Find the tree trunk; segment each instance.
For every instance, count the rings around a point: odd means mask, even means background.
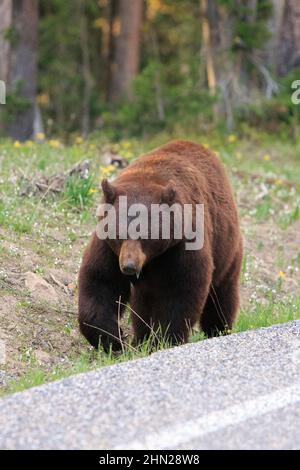
[[[268,27],[271,37],[267,44],[266,53],[267,62],[272,71],[276,72],[278,68],[278,54],[280,43],[280,34],[283,17],[284,9],[286,0],[272,0],[272,7],[273,9],[272,14],[268,22]]]
[[[216,122],[221,115],[225,117],[228,130],[233,129],[233,119],[234,101],[238,88],[238,80],[236,72],[236,65],[233,61],[232,56],[230,53],[232,46],[232,20],[226,8],[218,3],[216,0],[200,0],[201,15],[204,22],[202,26],[202,55],[205,66],[207,81],[210,92],[213,96],[217,89],[221,97],[214,105],[213,109]]]
[[[278,64],[278,73],[282,76],[286,75],[292,69],[300,66],[300,4],[299,0],[286,0],[284,7],[280,31],[279,55]]]
[[[5,85],[1,84],[0,109],[0,133],[4,132],[4,121],[3,117],[5,112],[5,108],[4,103],[5,103],[6,87],[8,80],[8,76],[10,64],[10,42],[5,38],[11,26],[12,16],[12,0],[0,0],[0,81],[4,82]]]
[[[139,70],[140,52],[140,29],[141,27],[143,0],[120,0],[118,4],[117,20],[118,28],[114,25],[115,54],[112,72],[112,77],[109,95],[112,102],[117,102],[123,98],[128,99],[132,99],[132,82]]]
[[[7,83],[9,70],[10,61],[9,63],[10,53],[10,43],[7,39],[7,34],[11,26],[12,18],[12,0],[0,0],[0,79]]]
[[[15,97],[17,108],[14,113],[10,124],[8,130],[9,135],[15,139],[24,140],[31,138],[34,131],[35,101],[36,97],[37,79],[37,37],[38,15],[38,0],[13,0],[12,17],[12,33],[10,52],[10,67],[8,77],[8,93]]]
[[[110,0],[107,11],[108,24],[108,28],[107,37],[105,41],[105,50],[103,51],[103,55],[105,58],[106,65],[105,88],[105,97],[107,102],[111,102],[113,100],[112,93],[112,81],[114,73],[114,64],[116,43],[116,39],[118,28],[119,23],[117,15],[119,8],[119,0]]]
[[[213,56],[212,32],[217,30],[217,28],[211,28],[211,23],[214,19],[214,13],[215,9],[212,9],[212,1],[209,6],[208,0],[200,0],[200,7],[202,19],[202,54],[205,65],[207,80],[208,87],[211,94],[215,96],[216,90],[217,81]]]
[[[83,0],[80,0],[79,4],[80,22],[80,41],[82,60],[82,75],[84,84],[83,87],[82,119],[82,135],[86,138],[90,130],[90,108],[91,104],[92,84],[92,76],[90,60],[89,47],[88,26],[88,22],[84,6]]]

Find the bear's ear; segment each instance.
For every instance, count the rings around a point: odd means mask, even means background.
[[[105,200],[105,202],[109,204],[113,204],[114,203],[116,198],[117,192],[116,188],[106,179],[103,179],[101,183],[101,185],[103,192]]]
[[[176,190],[170,185],[168,185],[163,191],[161,197],[161,203],[170,204],[171,204],[174,202],[176,195]]]

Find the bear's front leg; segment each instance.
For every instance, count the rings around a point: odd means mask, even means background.
[[[95,233],[84,254],[79,276],[79,325],[82,333],[90,343],[94,347],[98,349],[100,342],[107,353],[111,346],[113,350],[120,350],[122,346],[122,337],[118,322],[118,315],[123,313],[124,307],[118,304],[119,297],[124,304],[128,301],[130,293],[130,285],[129,281],[120,271],[117,257],[103,240],[100,240]]]
[[[199,321],[209,292],[212,277],[213,265],[211,258],[205,253],[184,251],[182,247],[178,246],[172,250],[151,263],[139,282],[135,286],[131,297],[132,319],[136,343],[140,343],[149,337],[153,338],[154,344],[162,340],[172,344],[178,344],[187,342],[191,328]]]

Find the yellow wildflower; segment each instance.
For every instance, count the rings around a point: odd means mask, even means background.
[[[282,280],[285,279],[286,275],[283,271],[279,271],[278,276],[278,278]]]
[[[45,138],[45,134],[42,132],[37,132],[35,136],[37,140],[44,140]]]
[[[77,136],[79,137],[76,137],[75,142],[76,145],[81,145],[84,141],[84,140],[81,136]]]
[[[45,106],[49,105],[50,101],[50,99],[49,94],[45,93],[44,93],[37,95],[37,101],[41,106]]]
[[[269,154],[265,154],[263,157],[263,160],[266,161],[270,161],[271,158]]]
[[[21,143],[19,141],[15,141],[14,143],[14,147],[16,148],[20,148],[21,147]]]
[[[134,158],[134,153],[132,151],[128,150],[124,150],[122,151],[122,155],[124,158],[131,159],[133,156]]]
[[[50,141],[49,139],[49,145],[54,148],[60,148],[61,146],[61,145],[60,141],[55,139],[51,139]]]
[[[103,176],[108,175],[115,171],[115,166],[113,165],[109,165],[105,167],[102,167],[101,169],[101,173]]]
[[[100,17],[95,20],[93,24],[94,28],[98,29],[102,29],[107,27],[105,19]]]
[[[121,143],[121,147],[125,149],[129,149],[131,146],[131,142],[129,141],[124,141]]]
[[[97,189],[93,188],[90,188],[89,192],[87,193],[89,194],[93,194],[97,192]]]
[[[230,134],[228,137],[228,142],[233,143],[237,141],[237,136],[234,134]]]

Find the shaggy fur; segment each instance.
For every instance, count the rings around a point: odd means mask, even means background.
[[[228,179],[222,165],[214,153],[199,145],[184,141],[175,141],[161,147],[148,154],[142,156],[122,172],[112,184],[103,181],[104,201],[116,204],[120,195],[127,195],[129,203],[138,202],[146,204],[165,202],[171,205],[175,202],[192,204],[205,203],[204,247],[197,251],[186,251],[185,240],[172,240],[102,241],[94,234],[84,254],[79,277],[79,323],[81,331],[91,344],[97,348],[100,340],[106,350],[112,345],[113,349],[120,349],[120,331],[118,323],[118,308],[117,302],[121,296],[122,303],[128,303],[139,316],[131,315],[136,343],[141,341],[151,333],[147,324],[155,328],[160,327],[172,343],[187,342],[190,327],[199,322],[202,329],[209,337],[231,329],[239,307],[239,279],[242,257],[242,243],[236,207]],[[126,275],[120,270],[127,259],[133,260],[134,265],[142,269],[140,277]],[[119,313],[123,314],[124,306]]]

